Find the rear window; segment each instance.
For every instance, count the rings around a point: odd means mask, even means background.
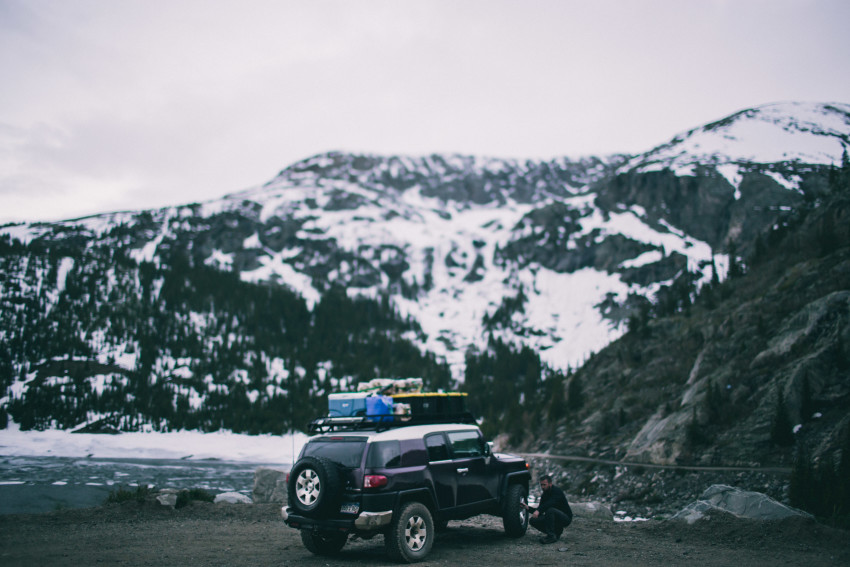
[[[360,466],[364,449],[366,445],[365,439],[361,437],[323,437],[309,442],[305,446],[302,456],[324,457],[349,468],[356,468]]]
[[[401,466],[401,458],[400,443],[397,441],[382,441],[371,444],[367,458],[366,465],[367,468],[391,468]]]

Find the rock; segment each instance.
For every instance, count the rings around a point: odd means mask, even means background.
[[[783,322],[781,329],[771,339],[766,350],[758,354],[752,362],[750,367],[756,367],[768,365],[775,367],[785,358],[789,356],[803,344],[834,341],[833,335],[830,331],[832,327],[836,325],[836,321],[842,319],[841,314],[846,314],[850,308],[850,291],[837,291],[815,300],[806,305],[792,316]]]
[[[121,432],[105,419],[101,419],[94,422],[86,424],[70,432],[77,434],[77,433],[118,435]]]
[[[707,513],[713,510],[721,510],[739,517],[760,520],[777,520],[793,516],[812,517],[807,513],[787,506],[761,493],[746,491],[725,485],[712,485],[703,494],[699,500],[687,506],[671,518],[686,521],[689,525],[705,517]]]
[[[687,506],[670,518],[672,520],[679,520],[684,521],[689,525],[694,523],[699,520],[704,518],[709,511],[716,509],[714,506],[707,502],[703,501],[697,501]]]
[[[227,492],[216,495],[214,502],[216,504],[220,503],[239,504],[241,503],[246,504],[251,504],[253,503],[251,498],[243,494],[236,492]]]
[[[286,477],[284,476],[277,481],[275,488],[271,496],[271,501],[281,503],[288,503],[288,490],[286,481]]]
[[[179,491],[172,489],[163,489],[156,497],[156,501],[162,506],[171,508],[175,508],[177,503],[178,495]]]
[[[642,461],[658,464],[676,464],[677,460],[684,448],[684,432],[691,417],[691,411],[682,411],[667,415],[663,405],[655,414],[650,417],[628,447],[626,458],[630,460]]]
[[[273,502],[282,503],[286,502],[287,497],[286,476],[289,470],[281,468],[261,467],[255,470],[252,496],[255,503],[269,503]]]
[[[575,517],[596,519],[613,520],[613,514],[610,508],[598,502],[571,502],[570,506]]]

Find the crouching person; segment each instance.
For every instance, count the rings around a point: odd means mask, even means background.
[[[540,539],[541,543],[546,544],[553,543],[559,539],[564,529],[571,524],[573,515],[565,494],[562,489],[552,484],[552,476],[544,475],[540,479],[542,494],[538,507],[534,508],[525,506],[531,514],[529,521],[532,526],[544,534]]]

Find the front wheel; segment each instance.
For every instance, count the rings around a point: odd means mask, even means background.
[[[385,536],[385,545],[388,553],[393,559],[409,563],[423,560],[428,554],[432,548],[435,535],[433,519],[429,509],[425,505],[418,502],[412,502],[403,506],[397,516],[393,520],[389,531]]]
[[[314,554],[324,556],[329,556],[338,553],[343,547],[347,540],[347,534],[343,533],[328,533],[314,532],[307,530],[301,530],[301,536],[302,542],[307,549]]]
[[[506,535],[513,538],[518,538],[524,536],[527,530],[529,521],[528,511],[524,506],[527,502],[527,492],[525,487],[519,484],[512,484],[508,489],[505,498],[506,498],[503,515],[503,524]]]

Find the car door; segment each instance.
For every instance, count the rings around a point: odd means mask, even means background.
[[[443,433],[436,433],[425,436],[425,444],[428,452],[429,468],[432,478],[438,506],[440,510],[448,510],[455,507],[456,475],[456,470],[450,455],[447,441]]]
[[[485,442],[479,431],[473,430],[462,430],[464,431],[447,432],[453,467],[456,477],[455,506],[460,507],[469,507],[484,506],[497,498],[498,484],[498,476],[489,473],[489,464],[490,456]]]

